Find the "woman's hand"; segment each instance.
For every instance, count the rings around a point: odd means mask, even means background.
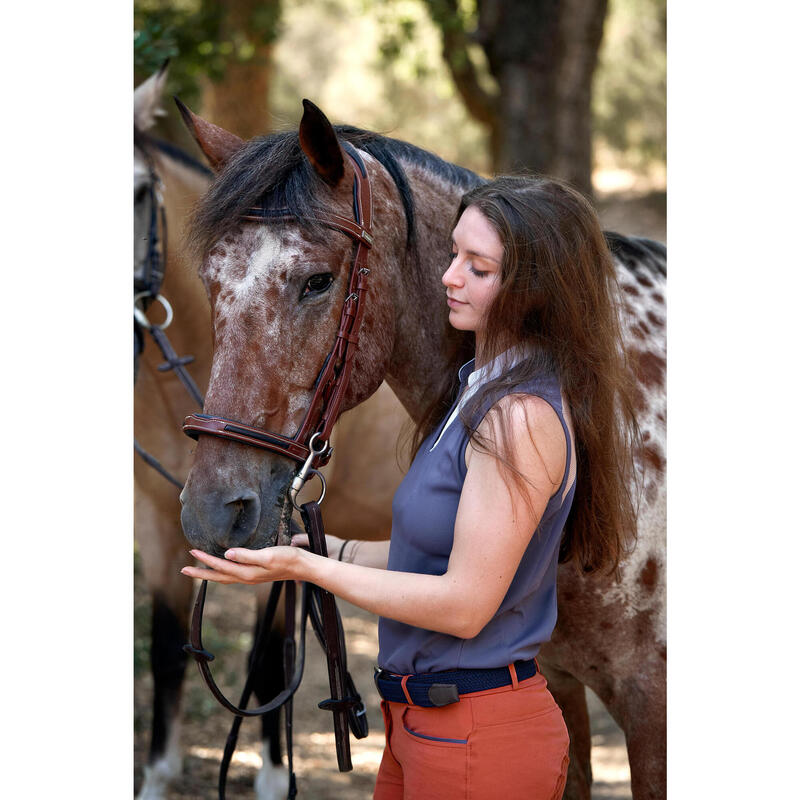
[[[180,572],[186,576],[226,584],[234,583],[255,584],[280,580],[302,580],[301,569],[303,561],[307,554],[298,547],[276,546],[256,550],[233,548],[226,551],[224,560],[199,550],[190,550],[191,555],[207,567],[185,566]]]

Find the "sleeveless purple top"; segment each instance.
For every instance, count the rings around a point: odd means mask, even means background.
[[[541,644],[549,639],[555,626],[557,613],[556,578],[560,539],[573,499],[575,484],[564,494],[570,470],[572,443],[562,410],[560,386],[556,376],[551,373],[519,385],[513,391],[540,396],[556,411],[565,433],[567,450],[565,474],[558,491],[550,500],[498,611],[477,636],[468,640],[383,618],[379,619],[379,667],[401,674],[442,671],[460,668],[495,668],[523,659],[534,658]],[[466,473],[465,451],[468,441],[468,432],[459,418],[451,419],[457,401],[439,425],[423,443],[394,496],[392,507],[393,518],[388,566],[390,570],[437,575],[445,574],[453,543],[456,514]],[[474,366],[474,360],[464,365],[459,372],[462,396]]]

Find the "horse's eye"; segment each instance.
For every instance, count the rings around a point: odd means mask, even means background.
[[[323,273],[314,275],[307,281],[303,290],[302,297],[306,297],[325,292],[331,285],[333,281],[333,275],[330,273]]]

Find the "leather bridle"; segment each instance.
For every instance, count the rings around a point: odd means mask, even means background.
[[[368,174],[360,155],[347,143],[341,143],[353,167],[353,221],[329,211],[314,218],[316,222],[345,234],[354,240],[356,247],[350,270],[349,282],[334,343],[318,374],[313,395],[302,423],[294,436],[290,437],[220,416],[195,413],[186,417],[183,427],[185,433],[196,440],[201,435],[209,435],[283,455],[301,464],[290,488],[291,503],[301,512],[312,552],[328,556],[319,505],[324,495],[324,480],[315,467],[324,465],[331,457],[330,434],[337,419],[350,377],[364,311],[364,301],[369,273],[368,253],[372,246],[372,196]],[[327,655],[331,698],[320,703],[320,707],[333,712],[337,757],[340,771],[351,770],[348,728],[360,739],[368,734],[364,706],[347,671],[343,632],[333,594],[311,585],[311,601],[306,600],[309,584],[305,584],[301,623],[304,628],[307,607],[311,605],[310,619]],[[256,709],[246,710],[247,691],[237,707],[227,700],[213,681],[208,664],[214,657],[203,648],[200,634],[207,581],[203,581],[194,609],[191,632],[191,644],[184,649],[194,657],[207,684],[220,703],[237,716],[237,724],[242,717],[266,713],[287,702],[287,747],[290,763],[290,798],[297,792],[291,763],[290,718],[291,698],[299,683],[303,667],[287,657],[285,666],[292,676],[286,689],[272,701]],[[287,209],[250,208],[242,220],[262,223],[297,218]],[[323,493],[319,500],[297,506],[297,496],[310,474],[318,474],[323,484]],[[225,776],[232,749],[229,743],[220,773],[220,794],[224,796]],[[294,627],[294,604],[287,598],[287,625]],[[286,580],[287,591],[294,582]]]
[[[372,246],[372,197],[369,179],[363,161],[355,150],[345,143],[345,151],[354,168],[353,198],[354,220],[329,212],[314,218],[318,223],[346,234],[357,244],[350,271],[348,292],[344,302],[334,344],[323,365],[315,383],[315,389],[302,423],[294,436],[290,437],[241,423],[218,415],[192,414],[186,417],[183,427],[185,433],[196,440],[201,433],[211,435],[274,452],[302,463],[306,473],[329,462],[332,450],[328,444],[333,426],[336,421],[349,381],[365,305],[363,301],[369,274],[368,253]],[[248,221],[265,223],[276,220],[292,218],[288,209],[270,210],[251,208],[242,218]]]
[[[165,210],[161,195],[162,184],[149,155],[142,149],[141,154],[147,166],[149,180],[146,188],[149,207],[147,245],[145,256],[142,265],[141,274],[134,274],[134,290],[136,294],[146,293],[152,298],[158,296],[163,282],[166,257],[167,226]]]

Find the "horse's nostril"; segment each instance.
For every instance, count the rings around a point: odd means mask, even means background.
[[[258,496],[254,493],[250,492],[226,504],[232,521],[230,531],[230,542],[235,546],[247,543],[257,528],[260,512],[260,504]]]

